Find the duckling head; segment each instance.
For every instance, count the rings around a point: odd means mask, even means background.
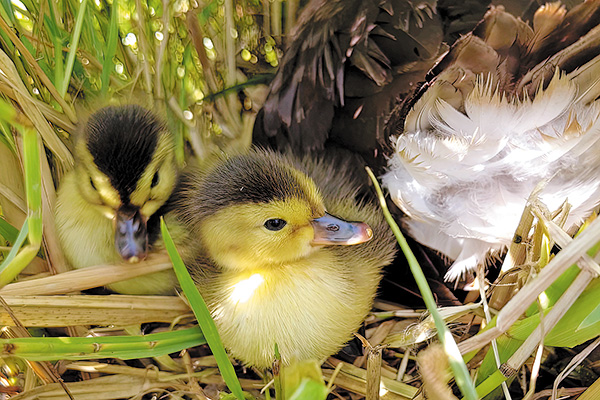
[[[148,219],[166,202],[173,190],[177,175],[171,135],[162,122],[151,112],[139,106],[128,105],[116,107],[105,107],[92,115],[83,129],[82,136],[76,145],[75,153],[78,160],[76,168],[78,190],[85,201],[115,223],[115,246],[117,251],[125,261],[136,262],[145,258],[148,250],[148,240],[147,225]]]
[[[194,189],[187,193],[194,197],[186,216],[197,229],[202,245],[216,264],[225,269],[238,270],[251,270],[269,265],[287,264],[307,257],[325,245],[348,245],[361,243],[371,239],[372,231],[366,223],[345,221],[327,213],[321,194],[312,179],[291,165],[285,157],[273,152],[256,150],[245,155],[233,156],[218,163],[206,175],[193,184]]]

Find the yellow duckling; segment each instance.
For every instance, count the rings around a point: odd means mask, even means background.
[[[176,184],[178,173],[174,158],[172,136],[162,122],[151,112],[138,105],[102,108],[91,116],[83,128],[75,148],[76,164],[74,170],[65,176],[59,187],[55,213],[58,235],[66,257],[75,269],[101,264],[127,262],[133,263],[144,259],[156,235],[157,226],[156,222],[161,208],[170,196]],[[111,290],[127,294],[162,294],[172,291],[177,282],[172,271],[164,271],[108,285]]]
[[[175,215],[188,229],[192,238],[181,243],[188,267],[210,309],[224,344],[233,356],[247,364],[263,368],[272,367],[277,345],[283,366],[307,359],[322,360],[340,349],[362,322],[369,311],[379,283],[381,267],[391,262],[395,253],[395,242],[377,207],[370,203],[356,201],[356,185],[346,179],[342,172],[350,166],[345,163],[298,161],[270,151],[254,150],[247,154],[222,159],[203,171],[195,171],[184,176]]]

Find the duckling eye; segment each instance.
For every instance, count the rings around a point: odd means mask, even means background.
[[[158,171],[156,171],[153,177],[151,184],[151,188],[153,188],[157,185],[159,180],[159,176]]]
[[[92,178],[90,176],[90,184],[92,188],[96,191],[97,191],[97,189],[94,183]]]
[[[272,231],[278,231],[284,228],[287,223],[285,220],[281,219],[268,219],[264,224],[265,228]]]

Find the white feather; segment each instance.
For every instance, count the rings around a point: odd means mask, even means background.
[[[479,77],[471,93],[464,99],[464,112],[436,96],[441,90],[434,84],[408,115],[405,133],[395,139],[395,151],[388,164],[389,170],[383,177],[383,181],[397,205],[407,214],[406,224],[415,239],[455,260],[446,278],[454,280],[484,262],[487,254],[510,243],[530,193],[542,180],[548,183],[539,198],[551,209],[556,209],[567,199],[573,208],[568,223],[577,224],[597,207],[600,196],[600,157],[598,151],[600,135],[600,104],[577,102],[578,86],[571,77],[557,72],[545,89],[540,87],[533,98],[508,99],[496,88],[492,78]]]

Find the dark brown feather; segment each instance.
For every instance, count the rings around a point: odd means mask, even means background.
[[[398,96],[409,91],[425,76],[440,48],[442,37],[441,23],[435,12],[435,2],[422,1],[416,4],[403,0],[364,1],[360,0],[313,0],[307,5],[300,18],[278,72],[271,85],[269,96],[255,123],[254,140],[256,144],[281,150],[289,148],[298,154],[324,149],[331,144],[359,153],[372,165],[382,166],[385,160],[374,161],[385,141],[382,134],[385,120]]]

